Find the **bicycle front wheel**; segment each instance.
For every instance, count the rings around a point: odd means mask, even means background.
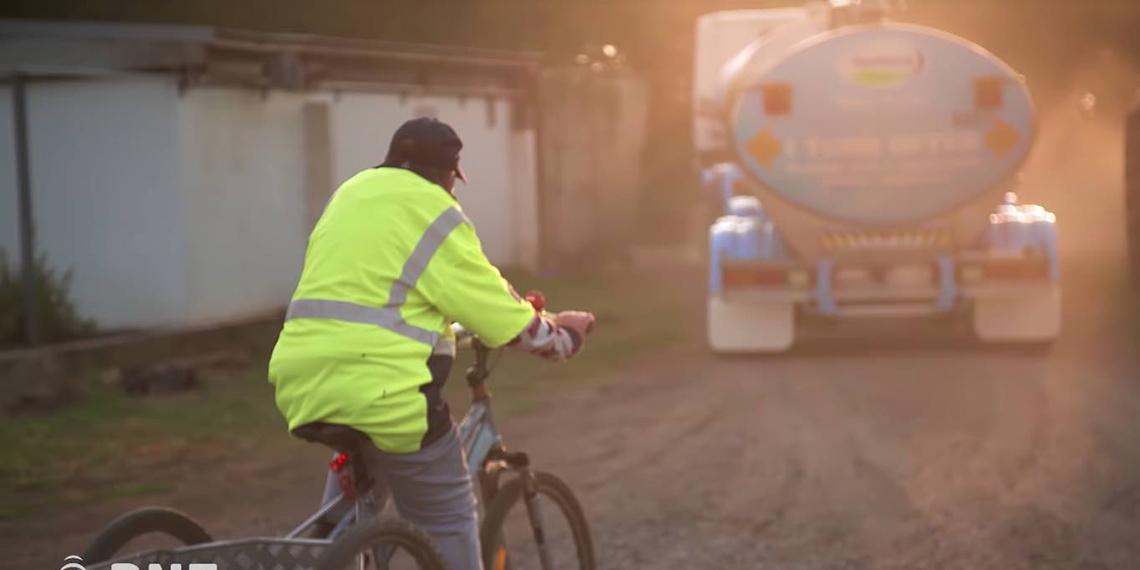
[[[481,542],[485,570],[595,570],[593,546],[587,521],[580,504],[567,485],[552,474],[534,471],[536,495],[528,499],[525,495],[523,477],[517,477],[502,486],[487,506],[481,532]]]

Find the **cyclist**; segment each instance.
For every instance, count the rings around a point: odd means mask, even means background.
[[[405,122],[394,134],[384,163],[347,179],[335,192],[311,234],[301,276],[268,367],[276,401],[291,430],[314,421],[344,425],[365,433],[375,445],[364,453],[378,484],[390,492],[399,514],[431,535],[451,570],[481,569],[474,490],[448,406],[440,395],[456,352],[450,322],[459,322],[491,347],[506,345],[558,362],[579,353],[594,316],[588,312],[567,311],[548,318],[519,296],[486,257],[475,232],[453,195],[456,179],[467,181],[458,163],[462,142],[450,125],[428,117]],[[331,479],[326,486],[326,500],[335,496],[339,489]]]

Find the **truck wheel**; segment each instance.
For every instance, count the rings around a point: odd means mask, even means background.
[[[1007,344],[1047,346],[1059,335],[1061,326],[1061,288],[1057,285],[1038,291],[1026,291],[1014,296],[975,298],[973,319],[975,333],[982,342]]]
[[[707,315],[707,328],[708,342],[713,351],[719,353],[784,353],[793,346],[795,334],[795,306],[793,302],[746,300],[728,300],[712,295],[708,300]]]

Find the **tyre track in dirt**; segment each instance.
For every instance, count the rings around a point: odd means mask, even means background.
[[[606,568],[968,569],[1140,568],[1140,452],[1133,443],[1140,437],[1140,383],[1129,325],[1105,299],[1097,280],[1075,274],[1066,308],[1067,332],[1050,355],[1038,355],[908,342],[904,335],[878,344],[862,342],[778,358],[715,358],[694,343],[670,352],[669,361],[634,363],[614,383],[553,405],[542,414],[499,421],[510,444],[533,454],[535,463],[564,477],[581,495],[595,531],[599,555]],[[690,317],[700,313],[699,298],[685,311]]]
[[[903,336],[877,343],[859,342],[773,358],[718,358],[706,353],[698,337],[648,361],[628,363],[608,384],[582,390],[558,390],[530,415],[498,417],[498,424],[511,447],[529,452],[538,468],[556,473],[574,488],[588,511],[602,568],[961,569],[1126,569],[1140,566],[1140,399],[1135,340],[1112,317],[1114,310],[1087,292],[1066,305],[1068,330],[1052,354],[1041,356],[904,342]],[[279,533],[314,505],[325,451],[298,444],[296,452],[270,465],[230,465],[168,501],[191,512],[220,537]],[[700,298],[679,310],[680,321],[699,328]],[[87,529],[106,515],[77,513],[70,526]],[[79,544],[88,536],[56,526],[62,542]],[[695,271],[681,284],[700,281]]]

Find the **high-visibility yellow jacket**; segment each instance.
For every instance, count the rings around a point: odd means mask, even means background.
[[[376,168],[363,171],[340,185],[311,234],[300,279],[269,365],[269,377],[276,390],[276,402],[291,429],[315,421],[348,425],[368,434],[379,448],[394,453],[413,452],[451,426],[450,415],[438,394],[454,353],[454,339],[448,325],[458,321],[492,347],[507,344],[534,320],[535,310],[517,295],[487,259],[474,230],[452,195],[411,171],[394,168]]]

